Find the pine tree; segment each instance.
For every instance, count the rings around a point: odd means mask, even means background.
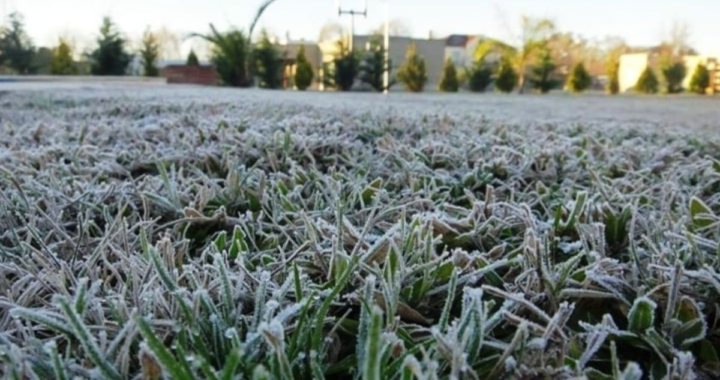
[[[619,62],[616,60],[611,60],[606,64],[607,72],[608,82],[606,86],[606,93],[613,95],[618,94],[620,89],[619,86]]]
[[[406,62],[399,68],[397,76],[398,80],[404,84],[407,90],[414,92],[422,92],[428,79],[425,61],[417,52],[417,48],[415,44],[411,43],[408,48],[406,54]]]
[[[590,87],[592,83],[592,78],[585,68],[584,64],[581,62],[574,66],[570,75],[567,81],[567,87],[569,91],[575,93],[579,93],[584,91]]]
[[[658,92],[659,83],[657,78],[651,67],[648,66],[641,75],[638,80],[635,86],[635,90],[641,93],[648,94],[653,94]]]
[[[345,46],[342,42],[338,42],[340,53],[330,64],[324,65],[324,73],[323,81],[326,86],[342,91],[350,91],[355,83],[355,81],[360,73],[360,57],[356,51],[352,51]]]
[[[670,59],[666,59],[663,63],[661,68],[661,72],[665,81],[666,86],[665,91],[670,94],[680,93],[683,89],[682,84],[686,74],[686,70],[685,65],[681,62],[674,62]]]
[[[148,29],[143,36],[142,47],[139,53],[140,53],[144,76],[149,77],[157,77],[159,74],[159,70],[157,66],[159,55],[159,51],[160,47],[156,36]]]
[[[468,83],[468,87],[471,92],[484,92],[488,86],[492,83],[493,77],[493,73],[491,68],[481,62],[474,64],[472,68],[466,70],[466,75]]]
[[[443,73],[440,81],[439,86],[440,91],[445,92],[457,92],[459,89],[459,82],[458,78],[457,71],[453,62],[450,58],[447,58],[445,62]]]
[[[259,80],[259,87],[269,89],[279,89],[282,85],[282,71],[283,63],[280,53],[270,40],[266,31],[263,30],[261,40],[252,51],[254,65],[253,70],[255,75]]]
[[[513,67],[512,63],[508,57],[503,57],[498,68],[498,70],[495,81],[495,88],[499,91],[504,93],[508,93],[512,92],[516,85],[518,81],[518,76]]]
[[[0,30],[0,65],[5,64],[19,74],[33,74],[37,68],[33,65],[33,61],[36,51],[31,39],[25,29],[23,18],[19,13],[12,13],[9,17],[9,26]]]
[[[691,79],[690,86],[691,91],[697,94],[705,94],[710,84],[710,75],[709,71],[705,65],[699,64],[698,65]]]
[[[304,91],[311,85],[314,78],[314,74],[312,65],[308,60],[306,56],[304,45],[301,45],[298,51],[296,59],[296,68],[294,77],[294,81],[295,85],[300,91]]]
[[[374,91],[381,92],[384,90],[384,72],[386,67],[391,67],[390,61],[386,63],[385,54],[385,50],[379,36],[373,36],[369,42],[369,48],[365,51],[359,67],[359,80],[364,83],[370,86]],[[391,77],[387,87],[392,87],[394,81]]]
[[[549,49],[543,49],[543,50],[540,56],[540,60],[538,64],[532,68],[532,74],[530,81],[532,87],[544,94],[557,87],[561,82],[553,78],[553,76],[556,66],[552,59]]]
[[[103,76],[107,75],[125,75],[128,66],[131,60],[131,56],[125,50],[125,41],[115,29],[115,25],[109,17],[104,17],[100,32],[100,36],[97,47],[89,56],[91,63],[91,74]]]
[[[72,56],[72,50],[66,40],[60,39],[59,44],[55,49],[53,49],[50,67],[50,73],[53,75],[76,75],[78,71]]]
[[[199,66],[199,60],[195,52],[191,49],[190,53],[189,53],[186,61],[186,65],[189,66]]]

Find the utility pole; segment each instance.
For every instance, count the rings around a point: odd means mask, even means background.
[[[388,95],[389,89],[389,74],[390,70],[389,47],[389,0],[382,0],[385,4],[385,14],[384,37],[384,56],[385,64],[384,62],[383,85],[383,93]]]
[[[354,47],[354,41],[355,19],[355,15],[361,15],[367,19],[367,0],[365,2],[365,6],[363,11],[355,10],[352,9],[348,10],[343,10],[341,7],[340,0],[337,1],[338,16],[347,15],[351,15],[351,36],[349,46],[350,51],[353,51]]]

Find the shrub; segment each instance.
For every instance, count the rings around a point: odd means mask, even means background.
[[[50,67],[50,73],[54,75],[75,75],[78,71],[72,56],[72,51],[67,42],[60,38],[59,46],[53,49]]]
[[[199,66],[199,60],[195,52],[191,48],[191,50],[187,58],[186,65],[191,66]]]
[[[355,81],[359,74],[359,68],[360,60],[357,52],[349,50],[341,44],[341,55],[332,61],[330,65],[326,65],[324,70],[326,74],[324,78],[324,84],[329,87],[342,91],[350,91],[354,85]]]
[[[156,36],[148,30],[145,31],[142,43],[142,47],[139,53],[141,57],[144,76],[151,77],[155,77],[159,75],[159,71],[157,67],[157,63],[159,58],[159,49],[160,47]]]
[[[484,92],[488,86],[492,83],[493,77],[492,69],[488,66],[481,62],[479,63],[475,63],[470,69],[466,69],[466,74],[468,85],[469,90],[473,92]]]
[[[665,83],[666,87],[665,91],[670,94],[678,93],[683,92],[682,83],[686,75],[686,70],[685,65],[681,62],[675,62],[667,61],[662,64],[661,70]]]
[[[425,60],[417,53],[417,48],[415,44],[411,43],[406,53],[406,62],[399,68],[397,77],[399,81],[405,85],[406,89],[412,92],[422,92],[428,79]]]
[[[569,91],[576,93],[582,92],[586,90],[591,86],[592,82],[592,78],[586,69],[582,62],[575,65],[567,81],[567,86]]]
[[[698,65],[691,79],[690,86],[690,90],[695,93],[700,94],[705,94],[707,89],[710,84],[710,75],[709,71],[705,65],[699,64]]]
[[[459,81],[457,71],[453,61],[448,57],[445,62],[444,67],[443,73],[439,85],[439,90],[443,92],[457,92],[459,89]]]
[[[92,75],[106,76],[107,75],[114,75],[118,76],[126,74],[126,70],[131,60],[131,55],[125,51],[125,41],[116,30],[115,23],[108,17],[104,17],[100,32],[100,36],[97,42],[98,46],[89,56],[91,62],[91,66],[90,70]]]
[[[296,59],[296,70],[294,76],[294,81],[295,85],[299,90],[303,91],[307,89],[312,83],[314,76],[313,68],[307,58],[305,53],[305,49],[303,45],[301,45],[298,51]]]
[[[499,91],[504,93],[508,93],[512,92],[516,85],[518,81],[518,76],[512,65],[512,63],[509,58],[505,57],[501,60],[495,80],[495,88]]]
[[[635,90],[641,93],[648,94],[654,94],[658,92],[659,84],[658,80],[655,74],[652,69],[648,66],[639,78],[635,86]]]
[[[552,59],[552,58],[548,49],[543,49],[540,56],[540,60],[538,64],[532,68],[530,83],[533,88],[544,94],[557,87],[560,85],[560,81],[552,77],[553,76],[556,66]]]
[[[283,63],[280,53],[270,40],[266,32],[263,31],[260,41],[252,52],[254,66],[252,67],[254,76],[258,78],[258,83],[259,87],[269,89],[279,89],[282,85],[282,73]]]

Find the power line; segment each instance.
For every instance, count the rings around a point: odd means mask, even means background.
[[[367,0],[365,1],[365,5],[362,11],[352,9],[344,10],[341,8],[341,4],[340,0],[337,1],[338,16],[340,17],[343,15],[351,15],[351,34],[349,46],[349,50],[353,51],[354,46],[355,30],[355,15],[361,15],[367,19]]]

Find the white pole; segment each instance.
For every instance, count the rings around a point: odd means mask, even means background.
[[[384,57],[385,61],[384,63],[383,86],[383,93],[388,95],[389,89],[389,70],[390,72],[389,61],[389,0],[385,0],[385,15],[384,38]]]

